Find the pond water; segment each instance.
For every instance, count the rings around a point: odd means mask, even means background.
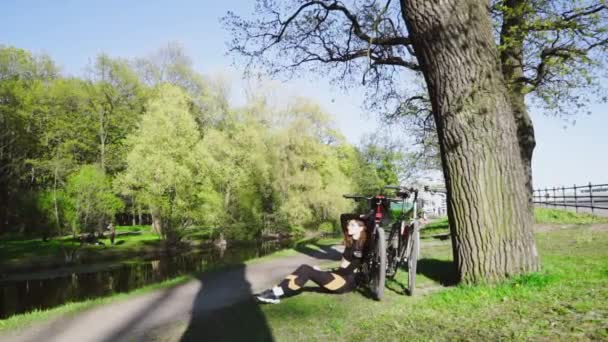
[[[156,283],[182,275],[196,273],[226,265],[238,264],[250,259],[259,257],[290,246],[292,241],[267,241],[259,243],[236,244],[224,249],[208,247],[204,250],[194,251],[173,255],[163,255],[150,260],[135,260],[90,268],[95,270],[86,272],[87,267],[80,266],[78,271],[53,273],[48,271],[38,274],[32,274],[30,279],[16,280],[5,280],[0,282],[0,319],[4,319],[13,315],[39,309],[47,309],[66,303],[107,296],[116,293],[127,292],[147,285]]]

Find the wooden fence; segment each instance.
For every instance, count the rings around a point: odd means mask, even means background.
[[[578,186],[575,184],[571,187],[554,187],[534,190],[534,204],[567,208],[574,208],[578,211],[579,208],[591,209],[592,213],[596,210],[608,210],[608,184],[593,184],[589,183],[588,185]]]

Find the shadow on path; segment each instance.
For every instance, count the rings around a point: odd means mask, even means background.
[[[274,279],[280,279],[303,263],[313,263],[340,259],[341,253],[332,246],[319,244],[314,242],[294,247],[302,255],[246,265],[242,263],[219,270],[207,272],[196,276],[196,280],[166,289],[159,290],[123,301],[119,301],[68,315],[11,335],[7,340],[12,341],[114,341],[146,340],[146,336],[166,336],[173,340],[192,341],[222,341],[227,340],[270,341],[274,339],[264,314],[252,296],[254,292],[273,285]],[[172,331],[171,327],[181,327]],[[314,288],[306,289],[315,292]]]
[[[337,261],[341,260],[342,255],[340,251],[336,249],[331,245],[325,245],[317,243],[317,239],[300,244],[298,244],[293,248],[297,251],[301,253],[320,260],[330,260]],[[315,246],[315,248],[308,247],[311,245]]]
[[[210,277],[205,275],[198,277],[202,285],[194,301],[192,315],[187,328],[181,337],[181,341],[274,341],[273,337],[265,317],[258,304],[254,301],[252,287],[247,279],[245,265],[239,265],[220,277]]]
[[[181,337],[181,341],[273,341],[274,339],[265,317],[258,304],[253,298],[252,286],[247,279],[246,269],[244,265],[240,265],[221,278],[221,283],[217,279],[203,276],[199,278],[202,284],[201,289],[193,303],[192,317],[186,330]],[[320,261],[340,261],[342,252],[329,245],[318,244],[317,239],[293,246],[296,251]],[[327,293],[322,288],[306,286],[305,291]],[[238,299],[226,305],[230,298],[235,297],[236,292]],[[202,311],[196,308],[205,308]]]

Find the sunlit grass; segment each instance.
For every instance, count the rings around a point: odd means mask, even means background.
[[[535,208],[534,212],[536,223],[551,224],[585,224],[608,223],[608,218],[594,215],[587,213],[577,213],[573,211],[556,209],[542,208]],[[423,226],[421,230],[421,236],[424,237],[443,234],[449,234],[449,225],[447,217],[443,217]]]
[[[537,223],[547,223],[570,224],[585,224],[604,223],[608,223],[608,218],[594,215],[587,213],[577,213],[573,211],[556,209],[542,208],[535,208],[535,219]]]
[[[595,340],[608,338],[608,243],[608,231],[594,231],[588,226],[536,234],[543,264],[542,272],[516,277],[498,285],[445,287],[440,284],[443,277],[449,277],[450,249],[423,250],[423,260],[433,260],[432,266],[443,270],[419,269],[418,282],[422,291],[439,287],[441,291],[428,295],[411,297],[404,295],[400,286],[405,284],[406,272],[400,272],[395,282],[389,283],[385,301],[376,302],[358,293],[336,296],[312,293],[286,299],[279,305],[263,306],[262,310],[274,337],[278,341],[306,340],[379,341],[410,340],[487,340],[588,339]]]
[[[0,240],[0,263],[11,262],[27,262],[31,259],[50,257],[63,257],[64,253],[72,250],[77,249],[86,253],[102,253],[107,250],[118,251],[124,250],[125,251],[148,246],[158,246],[160,242],[160,238],[157,234],[150,232],[149,226],[128,226],[124,227],[118,226],[116,232],[132,231],[140,233],[135,235],[124,235],[116,236],[115,244],[111,245],[109,238],[103,238],[99,240],[104,244],[100,245],[87,244],[81,245],[79,241],[71,236],[54,238],[44,241],[40,238],[34,239],[8,239]]]
[[[447,217],[443,217],[438,219],[423,226],[421,230],[421,237],[443,234],[449,234],[449,225]]]

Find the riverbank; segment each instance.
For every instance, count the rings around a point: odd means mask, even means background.
[[[35,340],[44,337],[46,341],[105,340],[124,340],[129,338],[119,336],[125,325],[135,324],[123,332],[131,335],[137,332],[141,334],[146,329],[187,317],[193,313],[205,313],[250,297],[253,293],[271,285],[276,280],[302,263],[320,264],[337,263],[340,257],[340,252],[331,247],[336,240],[326,242],[322,240],[296,246],[292,252],[295,255],[288,257],[271,256],[262,261],[236,265],[195,276],[190,280],[180,284],[142,294],[130,295],[126,300],[123,295],[117,300],[107,299],[109,303],[104,301],[102,306],[84,304],[84,309],[78,306],[73,310],[68,306],[51,310],[41,315],[19,315],[0,322],[0,327],[4,331],[0,339],[4,340],[24,341]],[[31,329],[24,329],[24,325],[31,325]]]
[[[0,321],[0,331],[12,330],[22,328],[34,322],[51,319],[58,316],[71,315],[81,311],[102,305],[124,300],[156,290],[169,288],[192,280],[198,276],[195,274],[186,274],[154,284],[145,286],[126,293],[118,293],[100,298],[68,303],[46,310],[36,310],[23,314],[19,314]],[[334,238],[316,238],[312,237],[293,242],[293,248],[282,249],[270,254],[255,258],[248,259],[241,263],[228,260],[221,264],[205,266],[205,273],[223,272],[246,265],[254,265],[272,262],[273,260],[305,256],[319,254],[342,240]],[[66,274],[77,271],[81,268],[94,268],[85,270],[90,273],[96,268],[106,271],[109,265],[101,264],[95,264],[64,268]],[[32,274],[20,274],[15,277],[44,277],[46,272],[54,272],[53,277],[61,276],[62,269],[50,271],[39,272]]]
[[[115,244],[111,244],[108,234],[98,239],[98,243],[92,244],[88,243],[82,244],[71,236],[58,237],[44,241],[40,239],[0,239],[0,281],[8,279],[16,275],[22,278],[24,274],[51,271],[59,269],[77,269],[93,265],[130,260],[150,260],[166,255],[174,255],[212,248],[225,248],[227,244],[238,245],[253,243],[261,241],[230,241],[218,244],[212,239],[212,231],[208,229],[195,229],[186,231],[178,244],[172,245],[166,245],[157,234],[152,232],[150,226],[118,226]],[[279,235],[264,237],[262,241],[292,241],[292,237]],[[312,234],[309,236],[299,237],[302,241],[317,235]]]
[[[82,264],[94,263],[129,258],[140,255],[144,257],[155,253],[161,248],[161,241],[157,235],[150,232],[148,226],[136,226],[132,227],[118,227],[118,235],[113,246],[108,238],[99,239],[100,244],[82,244],[71,236],[58,237],[44,241],[40,239],[0,239],[0,276],[12,273],[26,272]]]

